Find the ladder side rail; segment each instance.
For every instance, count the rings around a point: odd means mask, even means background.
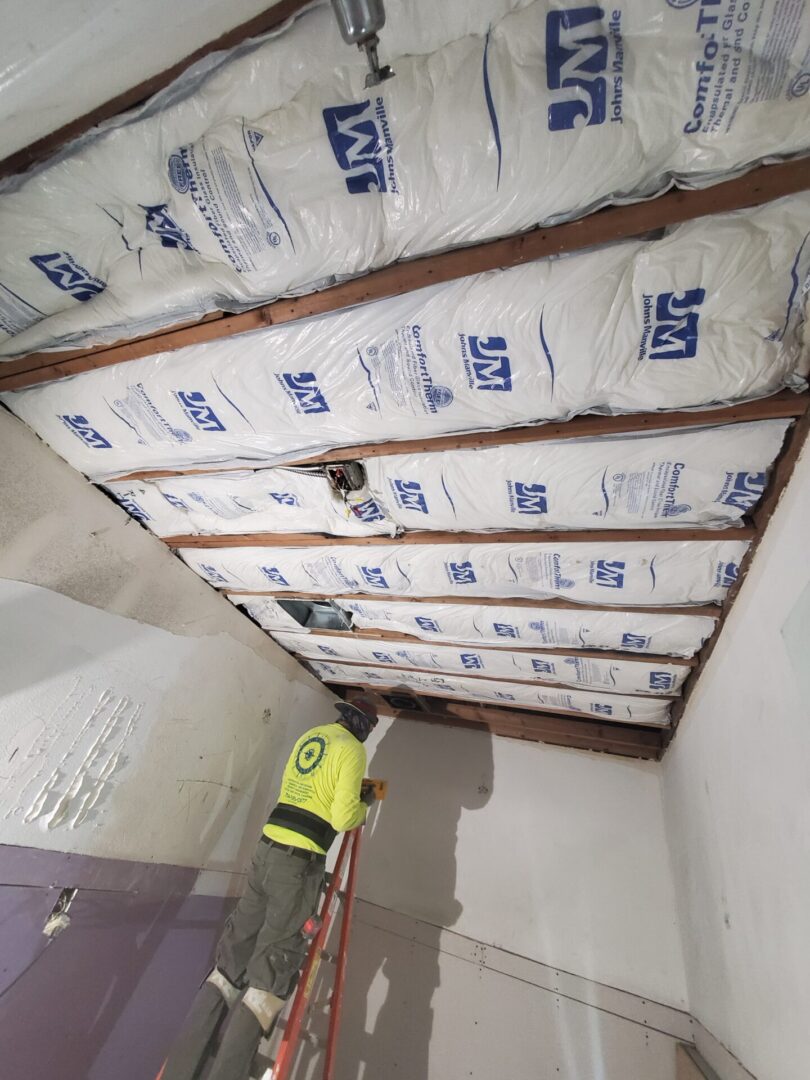
[[[345,833],[337,860],[321,909],[322,924],[311,946],[302,972],[271,1075],[272,1080],[289,1080],[294,1060],[294,1054],[299,1038],[304,1015],[308,1005],[336,906],[338,891],[345,867],[347,852],[355,833]]]
[[[333,1080],[343,1000],[353,913],[362,829],[360,826],[353,833],[354,838],[351,853],[343,911],[338,956],[330,1009],[330,1016],[323,1076],[323,1080]]]

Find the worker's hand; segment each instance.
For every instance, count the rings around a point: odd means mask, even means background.
[[[365,804],[370,807],[376,801],[376,792],[373,785],[364,785],[361,786],[360,799]]]

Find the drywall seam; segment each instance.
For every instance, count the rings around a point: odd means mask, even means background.
[[[693,1042],[692,1019],[688,1013],[617,988],[612,987],[472,939],[460,934],[358,899],[356,917],[359,922],[486,969],[518,980],[561,997],[577,1002],[684,1041]]]

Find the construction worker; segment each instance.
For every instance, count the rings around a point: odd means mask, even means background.
[[[283,773],[279,800],[262,832],[250,869],[246,891],[226,924],[216,950],[216,965],[199,990],[185,1024],[164,1067],[161,1080],[195,1080],[212,1056],[214,1061],[206,1080],[247,1080],[261,1038],[271,1030],[295,984],[309,945],[301,930],[316,911],[324,880],[326,852],[338,833],[361,825],[375,796],[361,787],[366,765],[365,741],[379,719],[373,702],[361,697],[352,704],[337,702],[339,721],[310,729],[297,741]],[[220,1022],[227,1015],[218,1040]]]

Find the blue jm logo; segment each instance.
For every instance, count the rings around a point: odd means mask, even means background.
[[[381,567],[374,567],[360,566],[360,571],[364,579],[369,586],[376,588],[386,589],[390,588],[383,574]]]
[[[624,585],[624,572],[626,568],[625,562],[613,560],[597,560],[595,564],[594,577],[595,584],[600,586],[621,589]]]
[[[588,6],[564,11],[551,11],[546,16],[546,51],[547,85],[550,90],[568,90],[567,99],[553,102],[548,108],[548,125],[550,131],[575,129],[579,120],[582,127],[602,124],[606,117],[607,85],[604,76],[608,60],[608,42],[605,34],[601,32],[605,11],[597,6]]]
[[[74,415],[60,415],[59,419],[79,438],[91,449],[99,449],[112,448],[112,444],[94,428],[90,424],[86,417],[74,413]]]
[[[176,391],[176,397],[181,407],[188,418],[200,431],[226,431],[225,427],[206,400],[202,392],[196,391]]]
[[[742,472],[736,474],[733,485],[728,492],[723,501],[726,504],[743,511],[752,509],[763,493],[765,488],[766,476],[765,472],[748,473]]]
[[[468,339],[477,389],[508,392],[512,390],[510,358],[506,355],[507,343],[503,337],[495,336],[483,338],[471,334]]]
[[[289,586],[289,583],[277,567],[261,566],[260,570],[268,579],[271,583],[283,586]]]
[[[548,513],[547,488],[542,484],[525,484],[521,482],[515,482],[514,486],[515,496],[515,508],[518,514],[539,515]]]
[[[339,166],[347,174],[346,185],[350,194],[386,191],[385,169],[381,157],[380,135],[370,100],[358,103],[326,108],[322,113],[332,151]]]
[[[466,561],[457,563],[451,562],[447,565],[450,579],[454,584],[471,584],[477,581],[471,562]]]
[[[405,481],[397,479],[394,483],[395,494],[400,506],[405,510],[409,510],[427,514],[428,508],[425,497],[420,484],[415,481]]]
[[[311,372],[282,373],[282,379],[302,413],[309,414],[330,412],[330,408],[323,394],[318,387],[315,374]]]
[[[653,332],[650,360],[670,360],[691,359],[696,355],[698,340],[698,325],[699,313],[696,309],[701,305],[705,298],[705,289],[699,288],[686,291],[680,296],[671,292],[658,294],[656,305],[656,325]]]
[[[93,275],[76,261],[68,252],[59,252],[50,254],[30,256],[31,263],[42,271],[51,283],[61,290],[67,292],[77,301],[86,302],[106,289],[106,283]]]

